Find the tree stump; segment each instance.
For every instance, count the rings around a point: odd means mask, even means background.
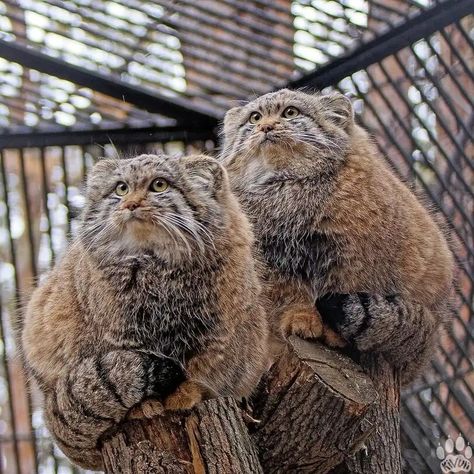
[[[272,368],[268,375],[264,392],[259,397],[261,413],[257,412],[255,416],[262,420],[252,437],[259,449],[260,459],[264,473],[309,473],[314,474],[325,473],[356,452],[374,429],[370,423],[363,424],[367,414],[376,400],[377,395],[371,380],[351,359],[319,343],[311,343],[296,337],[290,337],[288,350]]]
[[[121,474],[210,474],[233,473],[258,474],[262,473],[255,448],[242,418],[241,411],[234,400],[227,398],[222,398],[203,402],[190,412],[173,413],[148,419],[130,420],[123,424],[118,432],[103,442],[102,452],[106,473]]]
[[[103,442],[102,452],[107,473],[122,474],[182,474],[263,474],[336,473],[395,474],[400,472],[399,429],[399,377],[380,356],[362,356],[363,369],[348,357],[317,342],[308,342],[296,337],[290,337],[287,349],[266,375],[255,397],[254,411],[250,416],[242,411],[234,400],[225,398],[205,401],[189,412],[171,413],[153,418],[126,421],[116,432]],[[248,428],[244,419],[252,421]]]
[[[339,472],[343,473],[360,474],[371,473],[378,474],[388,473],[395,474],[401,474],[400,431],[400,374],[380,355],[368,355],[362,355],[360,364],[370,376],[378,393],[378,401],[371,407],[366,420],[362,424],[369,423],[376,428],[373,435],[369,438],[365,449],[346,461],[344,466]]]

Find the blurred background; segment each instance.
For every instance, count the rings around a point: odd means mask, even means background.
[[[13,332],[18,313],[35,283],[61,254],[76,228],[76,219],[84,203],[80,190],[87,171],[97,157],[165,150],[169,153],[200,151],[216,153],[219,121],[229,107],[284,85],[321,89],[336,88],[352,97],[359,122],[369,129],[381,151],[398,174],[421,193],[449,230],[456,253],[459,277],[452,328],[426,375],[403,393],[402,433],[405,473],[440,473],[439,461],[433,452],[439,444],[462,433],[466,441],[473,440],[473,405],[474,204],[473,113],[474,3],[470,0],[249,0],[158,1],[126,0],[0,0],[0,306],[1,310],[0,377],[0,472],[20,474],[78,472],[52,444],[43,423],[37,392],[21,374]]]

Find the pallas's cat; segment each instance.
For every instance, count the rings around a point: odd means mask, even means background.
[[[216,160],[202,156],[171,158],[165,156],[143,155],[131,159],[98,161],[88,178],[85,208],[79,233],[64,256],[35,291],[27,308],[22,335],[22,347],[27,368],[37,381],[44,395],[46,424],[60,447],[73,461],[88,469],[100,469],[102,464],[98,443],[103,433],[122,420],[143,401],[160,399],[167,409],[189,408],[204,398],[226,395],[241,397],[249,395],[266,366],[267,322],[259,300],[260,288],[251,253],[252,235],[247,220],[230,190],[226,172]]]
[[[253,224],[258,250],[267,267],[268,291],[273,300],[270,306],[274,326],[285,334],[297,333],[305,337],[323,337],[330,343],[341,344],[331,329],[361,351],[382,353],[395,365],[402,368],[405,380],[410,380],[433,352],[442,326],[449,318],[448,304],[453,282],[453,258],[442,231],[416,197],[390,170],[363,129],[355,123],[351,102],[341,94],[321,95],[288,90],[281,90],[261,97],[243,106],[231,109],[225,116],[222,160],[229,173],[232,187]],[[320,315],[328,327],[322,325]]]

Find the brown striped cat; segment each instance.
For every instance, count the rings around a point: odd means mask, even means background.
[[[383,353],[395,366],[402,368],[405,381],[411,380],[433,353],[442,327],[448,320],[448,304],[453,284],[453,258],[443,234],[431,216],[414,195],[389,169],[364,130],[355,123],[351,102],[341,94],[322,95],[284,89],[265,95],[245,105],[228,110],[224,123],[224,140],[221,159],[229,173],[232,187],[253,225],[259,254],[266,264],[269,294],[273,299],[273,324],[287,334],[295,333],[307,337],[323,338],[338,344],[327,328],[334,330],[359,351]]]
[[[44,411],[46,423],[58,445],[74,462],[87,469],[101,469],[100,440],[105,432],[133,413],[142,402],[151,401],[168,409],[190,408],[204,398],[222,396],[246,397],[252,392],[267,364],[267,321],[260,302],[260,287],[251,253],[252,236],[248,222],[231,192],[225,170],[217,161],[203,156],[178,158],[150,155],[143,155],[131,159],[98,161],[88,178],[86,202],[79,234],[64,256],[34,293],[26,311],[22,336],[22,347],[27,369],[37,381],[45,397]]]

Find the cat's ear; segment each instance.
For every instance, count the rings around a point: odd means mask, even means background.
[[[227,173],[221,164],[215,159],[202,155],[196,155],[183,158],[184,166],[189,177],[193,184],[207,192],[214,193],[227,187]]]
[[[102,158],[97,161],[89,172],[87,177],[86,186],[86,190],[89,195],[93,195],[103,187],[104,177],[109,177],[116,170],[117,166],[117,160],[112,159],[108,159]]]
[[[116,169],[117,165],[117,160],[113,159],[100,158],[94,165],[92,169],[89,174],[91,176],[95,175],[93,174],[98,174],[107,173]]]
[[[226,112],[224,119],[223,129],[225,136],[227,133],[227,131],[235,127],[235,126],[240,124],[240,118],[243,107],[238,106],[232,108]]]
[[[354,114],[352,104],[349,98],[339,93],[332,93],[332,94],[320,96],[320,100],[326,115],[331,121],[344,128],[347,128],[353,124],[354,120]]]

